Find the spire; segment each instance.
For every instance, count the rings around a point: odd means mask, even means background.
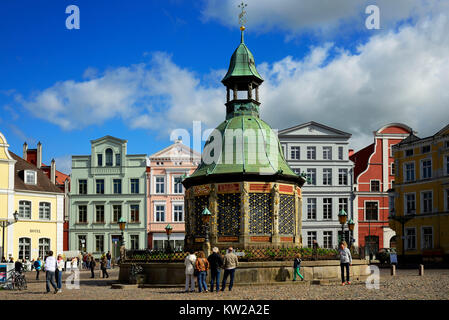
[[[242,3],[237,7],[241,8],[241,12],[239,15],[239,21],[241,33],[241,42],[243,45],[244,41],[244,35],[245,25],[247,21],[246,18],[246,11],[243,9],[248,6],[242,0]]]

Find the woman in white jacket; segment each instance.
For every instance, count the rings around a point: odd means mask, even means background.
[[[196,258],[195,254],[188,252],[188,254],[184,261],[185,267],[186,280],[185,285],[185,292],[189,292],[189,282],[190,284],[190,292],[194,292],[195,290],[195,279],[194,274]]]
[[[57,258],[56,265],[56,276],[57,286],[58,292],[62,292],[62,275],[64,267],[64,261],[62,255],[59,254]]]

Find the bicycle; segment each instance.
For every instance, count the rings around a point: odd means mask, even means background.
[[[5,289],[16,290],[14,289],[22,290],[26,290],[27,288],[27,282],[24,274],[16,271],[17,270],[12,270],[8,272],[10,276],[6,278],[8,279],[5,285],[4,286]]]

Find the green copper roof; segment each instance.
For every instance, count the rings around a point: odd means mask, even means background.
[[[220,155],[215,156],[218,161],[208,164],[203,160],[197,169],[188,179],[206,175],[238,173],[271,174],[279,174],[297,176],[290,168],[285,161],[277,135],[267,123],[257,117],[244,115],[234,117],[221,123],[216,129],[221,135],[221,146]],[[215,142],[209,138],[205,145],[205,150],[211,149],[210,145]],[[211,150],[210,158],[212,159],[216,150]],[[226,145],[227,142],[234,147],[232,148]],[[233,152],[227,153],[227,148]]]
[[[256,69],[255,62],[253,55],[243,41],[243,30],[242,32],[242,37],[240,45],[237,48],[232,55],[228,71],[222,81],[226,85],[232,77],[252,77],[257,79],[260,84],[263,80]]]

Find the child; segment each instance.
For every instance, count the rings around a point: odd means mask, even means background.
[[[299,252],[295,257],[294,264],[293,269],[294,267],[294,276],[293,281],[296,281],[296,277],[298,274],[302,281],[304,281],[304,277],[300,274],[300,264],[302,260],[299,258],[301,258],[301,254]]]

